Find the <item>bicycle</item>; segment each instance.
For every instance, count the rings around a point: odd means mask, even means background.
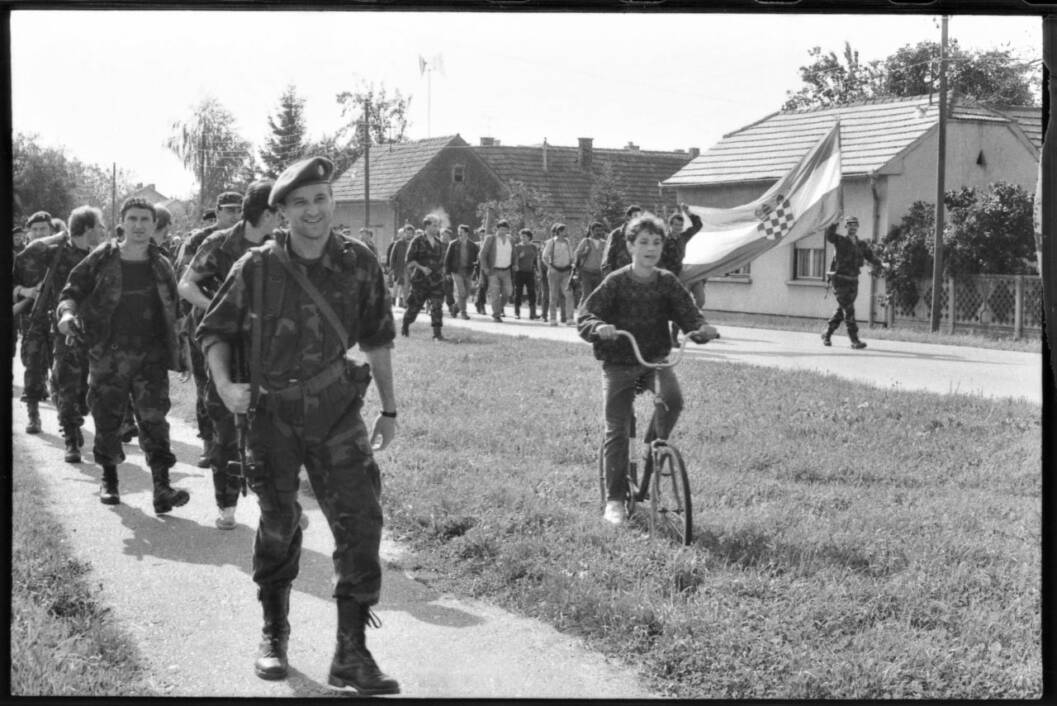
[[[656,438],[651,441],[648,460],[641,482],[638,478],[638,466],[635,446],[632,442],[636,436],[636,417],[633,413],[628,437],[629,457],[626,474],[628,491],[624,500],[625,510],[629,518],[633,515],[638,504],[649,501],[648,528],[651,537],[661,534],[671,534],[685,546],[690,546],[693,538],[693,515],[688,476],[682,456],[678,449],[665,438]],[[641,365],[653,369],[668,368],[676,366],[685,354],[686,346],[693,336],[683,337],[677,352],[663,362],[651,363],[644,360],[634,335],[619,328],[615,333],[628,339],[636,357]],[[602,502],[604,507],[608,498],[605,474],[603,441],[598,454],[598,468]],[[644,376],[636,384],[636,396],[646,391]],[[658,393],[654,393],[654,406],[663,404]]]

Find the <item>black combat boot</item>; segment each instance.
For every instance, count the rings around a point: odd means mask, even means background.
[[[343,691],[353,690],[362,695],[396,694],[400,692],[398,682],[382,673],[365,644],[365,628],[368,623],[373,627],[380,627],[380,623],[369,607],[351,598],[339,597],[337,601],[338,607],[338,626],[336,651],[332,661],[328,682],[332,689]]]
[[[405,337],[409,337],[409,324],[405,317],[401,324],[400,334]]]
[[[823,342],[823,346],[832,346],[831,337],[836,328],[833,324],[828,324],[827,329],[821,336]]]
[[[853,349],[863,349],[868,346],[863,342],[856,336],[851,336],[851,342],[850,347]]]
[[[120,502],[118,491],[118,481],[116,465],[103,465],[102,470],[102,481],[100,489],[100,502],[104,504],[111,505],[119,504]]]
[[[153,503],[156,514],[162,514],[167,513],[175,507],[181,507],[189,502],[189,492],[182,490],[175,490],[170,487],[168,468],[151,468],[154,487],[153,496]]]
[[[197,467],[205,469],[211,467],[211,456],[214,442],[210,440],[203,440],[203,453],[199,458],[197,462]]]
[[[29,420],[25,429],[26,433],[31,434],[40,434],[42,429],[39,412],[38,401],[34,400],[27,400],[26,405]]]
[[[80,437],[79,428],[68,426],[63,428],[63,433],[65,444],[65,461],[69,463],[81,463],[80,444]]]
[[[262,605],[264,621],[262,631],[262,639],[254,665],[255,674],[260,678],[270,680],[279,680],[287,678],[288,666],[287,652],[290,627],[288,620],[290,585],[276,587],[258,588],[258,597]]]

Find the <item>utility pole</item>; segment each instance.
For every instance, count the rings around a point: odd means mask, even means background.
[[[939,65],[938,143],[937,166],[937,193],[935,209],[934,256],[932,282],[931,311],[931,332],[939,332],[941,315],[940,296],[942,289],[943,255],[943,238],[945,207],[944,201],[945,187],[946,123],[947,97],[946,62],[946,54],[948,34],[948,16],[944,15],[941,22],[941,37]],[[953,297],[954,291],[948,293],[948,297]]]
[[[364,167],[364,227],[370,229],[370,168],[369,164],[370,146],[370,123],[371,95],[369,92],[365,101],[363,120]]]
[[[114,233],[116,236],[117,218],[116,187],[116,162],[113,162],[112,167],[112,216],[111,220]]]

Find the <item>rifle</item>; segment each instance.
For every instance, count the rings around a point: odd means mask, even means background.
[[[49,293],[49,288],[53,278],[54,265],[47,267],[43,278],[40,283],[40,288],[36,297],[32,299],[32,303],[29,316],[32,318],[36,316],[39,310],[40,302],[44,300]]]
[[[71,325],[71,333],[66,336],[65,341],[67,347],[73,347],[82,343],[84,339],[84,329],[83,322],[80,316],[75,316]]]
[[[238,452],[238,460],[227,462],[226,472],[228,476],[233,476],[238,478],[243,497],[247,496],[247,470],[252,472],[255,468],[247,450],[248,425],[247,416],[251,411],[245,414],[239,413],[234,414]],[[232,351],[232,379],[236,382],[244,382],[243,366],[241,346],[233,346]]]

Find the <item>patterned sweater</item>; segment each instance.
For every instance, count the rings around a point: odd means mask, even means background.
[[[581,338],[594,344],[594,354],[597,359],[611,364],[634,365],[637,361],[629,342],[622,337],[609,341],[599,340],[595,330],[602,324],[611,324],[634,335],[644,358],[651,362],[663,359],[671,350],[672,344],[669,323],[673,321],[686,333],[697,330],[705,321],[688,291],[671,272],[657,268],[649,281],[641,281],[632,274],[632,265],[627,265],[609,274],[584,303],[576,318]]]

